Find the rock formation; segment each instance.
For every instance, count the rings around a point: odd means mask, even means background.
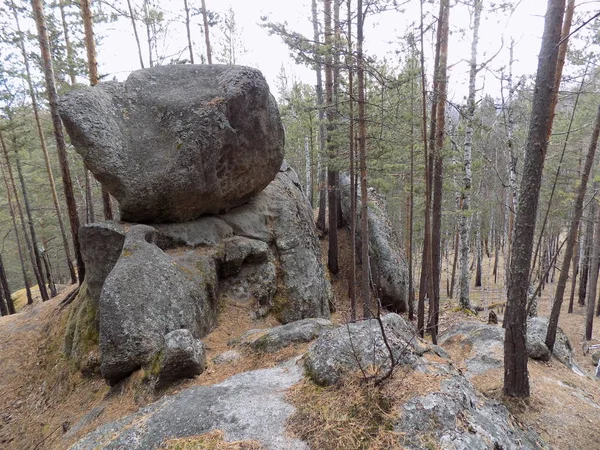
[[[87,166],[107,191],[119,201],[122,220],[147,223],[188,221],[207,213],[217,214],[243,204],[267,186],[275,176],[283,160],[284,134],[276,103],[263,76],[258,70],[239,66],[211,65],[168,65],[133,72],[125,82],[108,82],[69,93],[61,99],[60,113],[73,144]]]
[[[68,94],[61,102],[62,117],[74,145],[94,175],[119,201],[123,221],[85,225],[80,231],[82,255],[87,267],[86,279],[69,319],[64,351],[86,373],[99,369],[112,385],[142,367],[162,382],[201,373],[206,363],[200,340],[216,325],[219,300],[225,297],[234,301],[254,303],[256,317],[272,313],[283,323],[309,318],[329,318],[330,289],[321,260],[320,250],[310,207],[294,171],[283,161],[283,131],[276,105],[261,74],[253,69],[234,66],[186,66],[161,67],[135,72],[123,83],[110,82]]]
[[[399,313],[408,311],[408,271],[405,259],[393,230],[385,208],[385,202],[373,191],[369,193],[368,216],[369,240],[369,261],[375,294],[381,301],[383,306],[391,311]],[[349,222],[350,212],[350,177],[344,174],[340,179],[342,213],[345,220]],[[360,211],[357,211],[357,245],[361,246],[360,223]]]

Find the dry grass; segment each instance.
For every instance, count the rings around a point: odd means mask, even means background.
[[[265,450],[257,441],[244,441],[228,442],[224,441],[224,433],[220,430],[215,430],[202,435],[178,439],[174,439],[167,441],[161,446],[160,450]]]
[[[331,387],[319,387],[307,379],[295,386],[286,397],[298,410],[288,421],[288,428],[296,435],[309,443],[310,448],[322,450],[340,450],[344,449],[371,450],[401,449],[402,434],[394,431],[394,425],[398,419],[399,406],[414,397],[439,391],[441,377],[420,373],[407,368],[398,370],[390,380],[378,387],[366,382],[357,374],[348,377],[339,385]]]

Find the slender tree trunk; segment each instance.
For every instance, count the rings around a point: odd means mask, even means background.
[[[481,221],[480,216],[478,213],[477,226],[476,247],[477,251],[476,262],[476,266],[475,287],[482,287],[482,261],[483,251],[482,246],[481,225]]]
[[[4,181],[7,194],[7,199],[11,218],[15,235],[15,240],[16,240],[22,274],[24,282],[28,304],[33,304],[33,299],[30,286],[31,286],[28,273],[27,273],[23,247],[19,233],[12,198],[11,190],[6,172],[4,170],[3,164],[0,163],[0,168]]]
[[[472,171],[471,169],[472,155],[473,124],[476,105],[475,101],[476,89],[476,77],[478,72],[477,65],[477,49],[479,37],[479,30],[482,7],[482,0],[474,0],[473,23],[473,34],[471,46],[471,53],[469,79],[469,89],[467,103],[465,138],[463,150],[464,181],[461,199],[462,201],[462,212],[460,216],[461,258],[460,291],[459,303],[462,308],[471,309],[469,292],[470,282],[470,276],[468,268],[469,237],[470,227],[470,223],[468,213],[470,206],[470,193],[472,181]]]
[[[367,176],[366,155],[366,114],[365,107],[366,103],[365,92],[365,63],[363,53],[364,31],[364,22],[366,11],[363,10],[363,0],[357,0],[357,58],[358,98],[358,144],[360,169],[361,209],[361,249],[362,271],[362,289],[363,315],[366,319],[372,317],[372,309],[370,299],[370,272],[369,249],[368,210]]]
[[[514,129],[514,120],[512,112],[513,92],[512,74],[514,42],[511,38],[509,64],[508,89],[508,107],[506,113],[506,119],[507,145],[509,152],[509,179],[511,203],[511,208],[508,214],[508,231],[507,235],[508,249],[505,263],[506,267],[505,273],[506,283],[508,286],[508,277],[510,273],[510,261],[512,253],[512,245],[515,216],[517,212],[518,200],[517,172],[518,158],[514,149],[513,135]]]
[[[66,20],[65,7],[65,0],[59,0],[58,6],[59,6],[60,13],[66,52],[67,56],[67,61],[68,71],[70,79],[70,84],[75,87],[76,81],[76,75],[74,59],[72,46],[70,41],[68,25]],[[16,18],[17,22],[18,20],[15,9],[13,9],[14,3],[10,5]],[[20,35],[20,29],[19,32]]]
[[[550,317],[545,342],[548,348],[552,353],[555,342],[559,319],[571,261],[577,237],[577,232],[582,215],[583,207],[589,176],[592,168],[600,132],[600,105],[597,112],[596,120],[582,175],[580,184],[575,202],[564,255],[558,283]]]
[[[93,28],[93,19],[91,7],[91,0],[80,0],[83,21],[85,34],[85,43],[87,55],[89,76],[90,85],[95,86],[99,81],[98,67],[95,42]],[[86,187],[86,196],[88,207],[90,221],[95,222],[89,170],[85,167]],[[106,220],[113,220],[113,212],[109,193],[102,187],[102,196],[104,216]]]
[[[459,229],[457,229],[455,235],[454,249],[453,256],[452,273],[451,271],[450,287],[448,293],[448,298],[453,298],[455,286],[456,271],[458,264],[460,245],[460,234]]]
[[[443,182],[443,151],[445,136],[445,119],[447,92],[447,69],[449,25],[449,0],[441,0],[440,5],[441,21],[439,25],[441,31],[439,35],[439,44],[440,50],[439,54],[437,92],[437,103],[434,154],[433,190],[431,231],[432,237],[432,249],[433,297],[430,306],[430,326],[433,343],[437,343],[437,338],[439,318],[440,298],[441,263],[441,229]]]
[[[144,20],[144,24],[146,28],[146,36],[148,48],[149,66],[152,68],[154,65],[154,61],[152,49],[153,46],[152,41],[152,28],[151,19],[149,15],[148,4],[148,0],[144,0],[143,2]]]
[[[355,140],[354,136],[355,132],[354,121],[354,87],[353,78],[354,72],[352,68],[354,63],[352,39],[352,0],[347,0],[347,25],[348,29],[347,34],[348,52],[347,56],[348,78],[349,104],[349,148],[350,170],[350,194],[351,200],[350,223],[350,239],[351,255],[349,289],[349,294],[351,302],[351,321],[356,321],[356,219],[356,194],[355,171]]]
[[[135,16],[130,0],[127,0],[128,7],[134,35],[136,42],[141,69],[145,68],[142,51],[136,23]]]
[[[573,313],[577,277],[579,272],[580,245],[580,239],[582,227],[580,220],[580,223],[577,234],[575,245],[573,252],[572,267],[572,273],[570,297],[568,311],[568,313]]]
[[[208,19],[208,15],[206,7],[206,0],[201,0],[202,9],[203,23],[206,51],[207,60],[208,64],[212,64],[212,53],[210,41],[210,33]]]
[[[9,287],[8,280],[5,270],[3,260],[0,253],[0,290],[5,293],[5,300],[7,308],[8,314],[15,314],[16,312],[14,304],[11,295],[11,291]]]
[[[80,250],[79,240],[77,235],[80,224],[73,189],[67,155],[67,150],[63,132],[61,120],[58,113],[57,101],[58,97],[56,89],[51,57],[49,47],[48,34],[43,9],[42,0],[32,0],[32,7],[37,28],[45,79],[57,148],[62,175],[64,193],[67,205],[69,216],[74,249],[78,268],[80,281],[84,280],[85,270]]]
[[[408,315],[410,321],[414,320],[414,298],[413,275],[413,269],[414,217],[414,149],[415,135],[414,110],[415,88],[414,78],[411,75],[411,133],[410,156],[410,186],[408,219],[409,227],[409,235],[407,252],[408,262]]]
[[[63,215],[57,193],[55,180],[51,165],[45,138],[39,115],[39,110],[32,80],[29,61],[24,42],[23,33],[22,33],[16,9],[13,9],[13,14],[15,18],[15,23],[19,37],[19,44],[25,68],[26,80],[31,100],[34,117],[42,151],[44,158],[45,166],[52,195],[54,207],[56,214],[64,250],[71,279],[71,283],[75,283],[77,280],[64,224]],[[63,9],[63,1],[60,2],[61,14],[64,14]],[[65,31],[65,41],[68,42],[67,34]]]
[[[31,212],[31,209],[28,192],[22,170],[20,159],[16,145],[14,145],[15,160],[17,169],[17,173],[21,190],[26,215],[26,219],[29,230],[31,242],[31,249],[37,271],[36,276],[42,301],[46,301],[50,298],[47,290],[46,281],[44,277],[43,268],[37,237]],[[16,136],[13,141],[13,144],[16,144]],[[18,195],[15,189],[15,197],[19,196]]]
[[[431,196],[430,192],[431,188],[429,173],[429,162],[427,132],[427,105],[426,80],[424,58],[424,29],[423,0],[421,0],[420,5],[421,12],[420,29],[420,63],[422,95],[422,137],[424,153],[425,179],[425,197],[424,228],[423,247],[419,291],[417,318],[417,326],[420,336],[423,337],[425,329],[425,298],[427,294],[431,298],[431,283],[430,278],[431,260],[430,241],[431,237],[430,228],[430,200]]]
[[[17,208],[23,235],[29,255],[35,278],[39,286],[40,294],[43,301],[48,300],[48,295],[45,287],[45,283],[38,264],[37,241],[35,240],[35,232],[30,236],[27,231],[27,225],[29,225],[30,231],[33,229],[32,220],[26,221],[22,206],[19,198],[18,191],[9,157],[8,150],[2,133],[0,131],[0,146],[4,154],[8,177],[9,182],[15,197],[15,203]],[[16,146],[14,146],[19,178],[23,190],[25,186],[20,163],[16,150]],[[27,206],[26,210],[30,218],[30,209],[28,206],[27,192],[25,188],[22,193]],[[7,185],[7,197],[9,189]],[[34,239],[33,245],[31,239]]]
[[[588,295],[585,334],[585,340],[591,340],[592,338],[594,313],[597,289],[598,272],[600,267],[600,209],[598,206],[598,200],[592,199],[595,206],[596,214],[594,217],[595,226],[594,233],[594,238],[591,262],[590,267],[590,272],[588,280]],[[598,188],[598,183],[594,183],[594,187]]]
[[[595,213],[592,209],[588,216],[586,227],[586,231],[584,239],[584,243],[582,267],[578,295],[578,304],[581,306],[585,305],[585,302],[587,294],[587,286],[589,275],[591,255],[594,236],[594,221]],[[592,208],[596,205],[592,202]]]
[[[186,31],[188,43],[188,47],[190,59],[190,63],[194,65],[194,58],[192,41],[191,37],[190,22],[190,10],[188,4],[188,0],[184,0],[185,19]]]
[[[549,0],[545,21],[545,25],[538,65],[526,151],[514,233],[513,252],[511,259],[507,300],[507,308],[505,314],[504,375],[504,394],[513,397],[529,397],[530,391],[527,363],[526,336],[526,309],[528,287],[539,194],[544,163],[548,144],[547,139],[551,128],[553,91],[558,88],[555,83],[558,55],[558,44],[560,40],[562,21],[564,13],[565,0]]]
[[[325,154],[326,140],[324,106],[322,72],[322,62],[320,38],[318,17],[316,0],[312,0],[311,6],[313,31],[314,47],[313,51],[315,62],[315,69],[317,81],[316,90],[319,126],[319,153],[322,162],[323,155]],[[316,226],[323,233],[326,228],[326,209],[327,201],[326,178],[326,170],[321,163],[318,173],[318,183],[319,201],[317,222]]]
[[[335,161],[337,154],[335,147],[334,136],[335,123],[336,117],[334,101],[333,51],[334,43],[334,38],[332,26],[332,0],[324,0],[324,7],[325,33],[325,44],[326,48],[325,63],[325,73],[327,120],[327,145],[328,167],[327,175],[328,211],[328,268],[333,275],[337,274],[339,269],[338,265],[337,202],[337,190],[336,181],[338,174],[335,169]],[[339,15],[339,0],[335,0],[336,7]]]

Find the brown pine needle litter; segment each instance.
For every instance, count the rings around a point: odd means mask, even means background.
[[[365,383],[359,374],[348,377],[338,386],[328,387],[319,387],[307,379],[295,385],[286,398],[296,407],[297,411],[288,421],[288,429],[300,438],[308,442],[311,448],[322,450],[340,450],[344,449],[377,450],[402,449],[403,434],[394,431],[394,425],[398,418],[399,406],[411,398],[437,391],[442,378],[408,370],[398,371],[389,381],[380,386],[375,386],[371,383]]]
[[[215,430],[205,434],[183,438],[169,440],[163,443],[160,450],[265,450],[257,441],[246,441],[226,442],[224,439],[224,433],[220,430]]]

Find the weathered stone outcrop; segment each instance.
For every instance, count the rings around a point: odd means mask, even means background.
[[[408,308],[408,270],[404,256],[393,230],[385,208],[385,201],[373,191],[369,191],[368,204],[369,252],[369,260],[375,293],[381,300],[383,306],[389,310],[399,313],[406,312]],[[350,219],[350,179],[348,175],[341,175],[340,180],[340,186],[342,201],[342,214],[346,221]],[[357,208],[357,245],[360,246],[360,208]]]
[[[375,319],[371,319],[336,328],[321,335],[307,353],[305,364],[309,376],[316,383],[322,385],[332,385],[338,383],[345,375],[362,370],[371,372],[374,368],[381,376],[390,368],[391,360],[379,322]],[[420,339],[414,325],[395,313],[389,313],[381,319],[385,333],[385,337],[393,353],[395,364],[416,364],[418,357],[428,351],[435,351]]]
[[[135,225],[129,230],[119,259],[105,281],[101,292],[98,312],[100,336],[101,374],[113,384],[135,370],[150,363],[155,354],[163,348],[166,334],[176,330],[187,329],[196,339],[206,335],[216,322],[216,311],[210,304],[203,275],[198,271],[187,270],[155,245],[157,231],[147,225]]]
[[[442,381],[440,391],[412,399],[403,405],[395,429],[401,436],[400,441],[402,448],[418,450],[425,448],[436,448],[462,450],[515,449],[550,449],[535,432],[521,429],[502,403],[482,397],[467,379],[455,373],[455,375]]]
[[[208,65],[168,65],[133,72],[125,82],[108,82],[68,93],[61,99],[60,114],[74,146],[96,178],[119,201],[122,219],[131,222],[179,222],[192,220],[206,213],[216,214],[245,203],[267,186],[275,178],[283,159],[284,133],[276,103],[263,76],[258,70],[240,66]]]
[[[449,343],[457,343],[469,349],[470,356],[465,359],[467,369],[466,377],[470,377],[481,374],[503,365],[503,351],[505,330],[497,325],[490,325],[473,320],[456,323],[438,337],[438,342],[442,345]],[[549,319],[540,317],[534,317],[527,320],[527,350],[530,358],[547,361],[552,357],[544,342]],[[579,372],[581,371],[574,362],[571,344],[563,331],[559,327],[553,354],[562,363],[569,368]]]
[[[192,222],[152,226],[123,223],[92,224],[82,228],[81,233],[85,247],[83,252],[89,262],[86,279],[93,283],[97,298],[87,288],[75,303],[65,347],[69,356],[81,367],[101,363],[102,375],[114,384],[140,367],[147,367],[150,373],[157,373],[156,363],[162,356],[167,335],[176,330],[188,330],[196,341],[206,335],[215,324],[219,298],[255,304],[255,316],[262,316],[271,312],[283,323],[308,318],[329,318],[330,289],[321,260],[320,249],[312,220],[311,210],[301,190],[295,173],[285,164],[274,181],[250,202],[223,215],[200,218]],[[100,353],[91,351],[94,343],[99,344]],[[186,376],[184,371],[175,376]]]
[[[171,332],[165,336],[165,342],[163,350],[160,354],[155,363],[159,372],[158,377],[159,386],[167,384],[171,381],[182,378],[191,378],[203,372],[206,367],[206,356],[204,344],[200,340],[196,339],[188,329],[179,329]]]
[[[276,327],[267,329],[254,329],[247,332],[234,342],[235,345],[247,346],[257,351],[268,353],[275,352],[285,347],[299,343],[306,343],[315,340],[325,332],[333,328],[333,324],[329,320],[317,318],[310,318],[300,320]]]
[[[302,379],[302,369],[293,361],[281,366],[236,375],[217,385],[195,387],[187,389],[176,395],[165,398],[142,409],[135,413],[117,421],[106,424],[89,434],[72,447],[72,450],[103,449],[153,450],[160,448],[164,441],[175,438],[200,435],[216,429],[223,430],[227,441],[257,440],[269,450],[307,450],[309,445],[286,434],[286,421],[294,412],[294,407],[285,401],[285,391]]]

